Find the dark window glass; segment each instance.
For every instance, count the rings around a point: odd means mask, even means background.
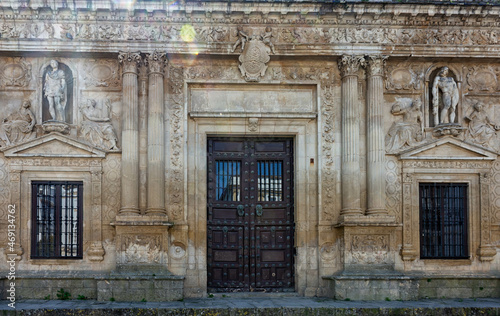
[[[283,179],[283,161],[267,160],[258,161],[258,201],[283,201],[283,185],[282,187]]]
[[[229,160],[218,160],[215,162],[216,170],[216,200],[221,201],[241,201],[241,161]]]
[[[44,182],[34,181],[32,184],[32,220],[33,224],[32,231],[32,258],[68,258],[77,259],[82,258],[82,233],[83,225],[82,221],[83,195],[83,184],[80,182]]]
[[[420,183],[419,187],[420,197],[420,255],[422,259],[461,259],[468,258],[467,226],[468,185],[463,183]]]

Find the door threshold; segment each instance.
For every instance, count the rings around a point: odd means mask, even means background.
[[[242,292],[210,293],[209,291],[208,297],[213,298],[236,298],[240,299],[245,298],[278,298],[295,297],[299,297],[299,294],[296,292]]]

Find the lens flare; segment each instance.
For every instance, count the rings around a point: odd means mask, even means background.
[[[196,32],[193,26],[189,24],[186,24],[181,27],[180,36],[183,41],[189,43],[194,41],[196,36]]]
[[[132,10],[134,7],[136,0],[113,0],[117,8],[122,9]]]

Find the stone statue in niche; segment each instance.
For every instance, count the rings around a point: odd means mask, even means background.
[[[35,116],[30,109],[31,105],[30,101],[24,101],[19,109],[15,112],[6,117],[0,125],[0,145],[3,147],[12,145],[35,138],[36,134],[34,130],[36,122]]]
[[[423,140],[422,123],[422,103],[420,99],[402,98],[398,98],[391,108],[391,113],[394,115],[403,115],[403,121],[393,123],[385,139],[386,151],[390,153],[399,151],[402,148],[414,146]]]
[[[108,150],[118,150],[117,143],[117,137],[111,122],[110,116],[111,110],[111,105],[109,99],[105,101],[105,105],[106,109],[104,114],[102,108],[97,107],[97,102],[93,99],[88,99],[88,101],[80,106],[80,111],[82,114],[83,119],[80,131],[81,137],[94,146]]]
[[[487,114],[484,110],[484,106],[481,102],[477,102],[473,104],[473,109],[472,113],[464,118],[469,125],[466,133],[466,137],[468,137],[474,142],[483,146],[491,148],[498,150],[498,145],[495,141],[497,136],[496,134],[500,129],[500,125],[496,124],[489,118]]]
[[[434,126],[438,126],[440,124],[450,124],[456,123],[456,110],[459,99],[459,93],[457,85],[454,79],[448,76],[449,71],[448,67],[443,67],[439,72],[435,78],[432,87],[432,112],[434,119]]]
[[[66,113],[67,97],[68,93],[66,80],[64,71],[61,69],[59,69],[59,63],[55,60],[51,60],[50,63],[52,70],[47,71],[45,76],[44,95],[47,99],[49,104],[49,112],[51,116],[52,120],[63,122],[67,121],[66,120]]]

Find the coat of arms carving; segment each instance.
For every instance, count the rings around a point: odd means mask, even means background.
[[[243,51],[239,58],[240,63],[239,70],[246,81],[260,81],[260,78],[264,76],[268,66],[266,65],[270,60],[270,54],[272,50],[274,54],[274,45],[270,42],[271,33],[271,29],[268,27],[263,35],[249,37],[245,36],[244,42],[241,38],[234,44],[236,46],[241,43]]]

